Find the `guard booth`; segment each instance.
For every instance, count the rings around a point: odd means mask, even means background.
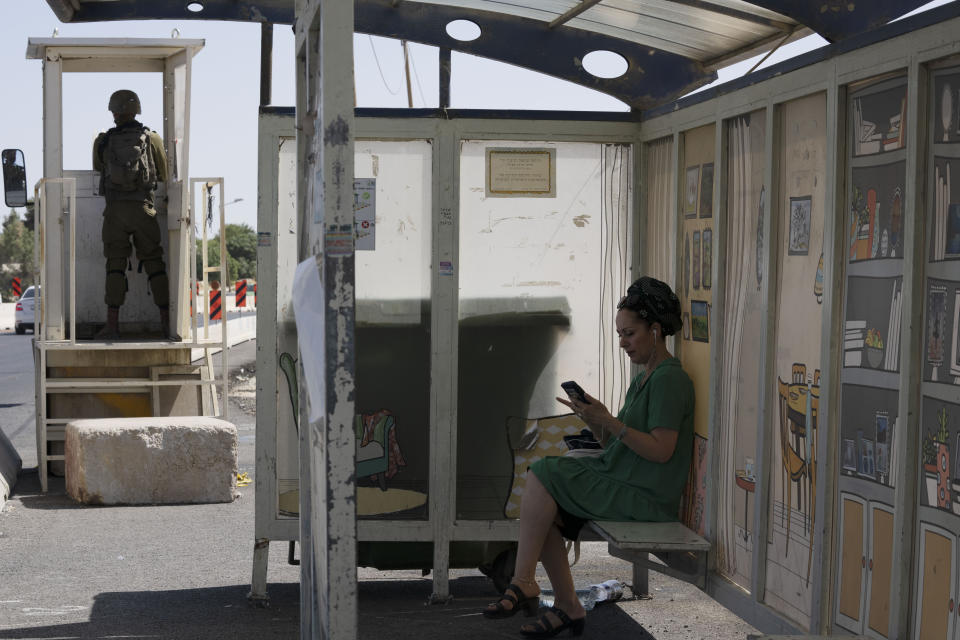
[[[196,261],[195,214],[205,221],[212,198],[207,195],[218,186],[220,225],[223,229],[223,179],[216,178],[189,179],[189,128],[191,59],[203,46],[203,40],[30,38],[26,57],[43,61],[43,176],[35,188],[36,283],[40,292],[36,308],[34,350],[36,379],[38,460],[42,489],[47,490],[49,468],[62,468],[64,427],[72,419],[172,415],[226,415],[226,367],[224,363],[218,398],[210,350],[217,346],[226,352],[226,323],[211,328],[207,313],[199,319],[190,309],[206,310],[196,291],[205,289],[207,274],[220,268],[203,260],[204,270],[198,286],[193,266]],[[169,180],[158,184],[156,207],[169,283],[171,328],[183,339],[171,340],[161,331],[157,306],[150,297],[147,277],[136,269],[136,252],[132,251],[127,277],[130,284],[121,313],[121,340],[105,341],[93,339],[105,319],[104,288],[105,272],[101,231],[104,200],[99,191],[99,173],[88,167],[74,169],[63,167],[64,73],[154,72],[163,89],[163,136],[167,158]],[[104,122],[69,124],[89,127],[92,141],[97,130],[106,129],[108,112]],[[201,222],[202,249],[206,254],[207,226]],[[221,233],[221,256],[227,256]]]

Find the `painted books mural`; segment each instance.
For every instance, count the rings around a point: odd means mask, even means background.
[[[821,93],[784,104],[783,109],[780,191],[774,198],[778,234],[772,239],[779,264],[775,287],[777,302],[775,371],[765,385],[774,399],[767,433],[773,437],[770,465],[766,563],[767,575],[764,602],[805,629],[810,627],[814,573],[813,533],[816,523],[816,473],[819,444],[820,352],[823,307],[816,298],[813,285],[816,279],[823,240],[827,138],[823,126],[826,110],[825,98]]]
[[[855,168],[851,171],[853,185],[849,215],[849,260],[854,261],[889,258],[903,258],[903,206],[905,195],[905,162],[896,162],[889,164]]]
[[[902,278],[876,278],[850,276],[848,280],[846,316],[844,323],[844,366],[889,371],[899,371],[900,341],[902,310]]]

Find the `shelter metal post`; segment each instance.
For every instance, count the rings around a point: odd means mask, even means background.
[[[764,209],[760,214],[763,220],[763,244],[762,307],[765,311],[760,345],[761,361],[758,418],[759,423],[757,447],[755,456],[757,465],[756,505],[768,504],[770,492],[771,463],[773,450],[773,440],[767,433],[766,425],[771,424],[771,415],[775,409],[769,386],[765,382],[771,379],[771,372],[775,371],[776,317],[776,293],[774,285],[778,279],[778,254],[775,240],[778,236],[779,194],[781,108],[772,100],[768,100],[766,114],[764,182],[768,195],[764,201]],[[769,537],[769,521],[766,512],[756,507],[754,517],[754,558],[751,579],[751,595],[755,602],[763,602],[765,597],[767,564],[765,556]]]
[[[922,405],[924,337],[923,333],[926,291],[925,276],[927,257],[924,249],[928,195],[922,185],[930,184],[927,161],[929,151],[930,125],[926,118],[931,80],[929,72],[916,55],[911,55],[908,67],[907,122],[903,124],[907,130],[906,185],[915,185],[914,189],[908,189],[904,204],[904,255],[902,324],[898,416],[907,416],[906,428],[894,435],[894,446],[898,447],[904,463],[894,470],[895,492],[894,541],[890,586],[891,608],[889,622],[889,637],[910,637],[912,595],[918,589],[914,582],[914,563],[923,561],[917,541],[918,525],[919,483],[922,471],[919,467],[923,427],[919,421],[922,411]]]
[[[843,260],[845,239],[846,160],[847,154],[846,139],[846,90],[835,83],[836,71],[835,66],[831,70],[832,81],[827,85],[826,114],[827,138],[837,141],[835,145],[828,145],[826,151],[825,194],[823,261],[824,268],[823,323],[821,334],[821,387],[817,423],[823,426],[826,437],[820,436],[815,457],[815,486],[823,488],[817,491],[815,513],[824,515],[817,519],[811,542],[824,560],[812,566],[811,582],[814,586],[810,631],[828,633],[832,607],[834,557],[825,550],[835,548],[831,542],[836,536],[836,493],[833,489],[839,476],[835,451],[839,451],[840,441],[839,428],[840,386],[834,382],[841,377],[840,355],[843,351],[843,301],[844,269],[835,267]]]
[[[448,48],[440,48],[439,67],[439,108],[442,110],[450,107],[450,96],[451,74],[452,70],[451,61],[451,50]]]
[[[299,0],[296,4],[298,67],[298,123],[300,135],[298,163],[303,194],[299,201],[300,261],[315,261],[324,290],[322,316],[323,354],[301,352],[301,359],[322,358],[322,379],[309,381],[302,378],[301,387],[318,386],[321,398],[310,398],[321,403],[319,419],[301,422],[301,632],[301,638],[355,638],[357,629],[355,440],[353,425],[355,409],[355,350],[354,235],[353,218],[354,132],[353,57],[354,2],[324,2]],[[301,345],[303,341],[301,318],[297,318]]]
[[[260,69],[260,106],[265,106],[270,104],[272,91],[272,63],[273,41],[273,24],[269,22],[261,22]]]

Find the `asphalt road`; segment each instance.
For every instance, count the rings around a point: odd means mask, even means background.
[[[40,493],[36,465],[31,335],[4,334],[0,336],[0,425],[9,436],[23,459],[24,469],[0,518],[0,638],[66,638],[97,637],[188,638],[292,638],[298,634],[299,567],[286,565],[286,546],[274,543],[268,575],[272,605],[268,610],[247,607],[253,548],[254,485],[240,488],[241,498],[229,504],[128,507],[83,507],[66,497],[62,478],[51,478],[49,493]],[[253,475],[255,421],[248,402],[230,400],[230,420],[238,427],[240,471]],[[247,378],[256,357],[254,340],[230,348],[228,357],[232,380]]]
[[[268,571],[269,608],[252,608],[246,601],[251,575],[254,538],[254,484],[239,489],[241,497],[230,504],[99,507],[79,506],[65,495],[62,479],[52,478],[49,493],[40,493],[36,467],[31,337],[3,333],[0,337],[0,426],[11,438],[24,461],[24,469],[0,518],[0,638],[93,638],[262,639],[299,637],[299,567],[286,564],[287,543],[272,543]],[[520,637],[517,630],[527,619],[485,620],[479,611],[496,596],[491,583],[475,569],[451,570],[451,603],[444,605],[426,605],[432,588],[431,578],[418,571],[381,571],[371,568],[358,568],[358,637],[367,640],[479,640]],[[678,639],[682,640],[741,639],[756,631],[694,587],[655,573],[650,574],[651,599],[629,599],[589,612],[584,638]],[[230,418],[238,427],[240,470],[254,476],[255,417],[250,399],[256,346],[253,340],[229,349],[231,379]],[[583,543],[580,561],[572,570],[578,588],[613,578],[630,583],[631,565],[608,555],[602,543]],[[548,585],[542,569],[538,576],[541,585]]]
[[[31,335],[18,335],[10,332],[0,334],[0,427],[12,442],[23,460],[24,467],[35,467],[37,463],[35,427],[34,374]]]

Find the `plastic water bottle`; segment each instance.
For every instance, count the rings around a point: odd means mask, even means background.
[[[590,590],[592,597],[594,603],[609,602],[619,600],[623,594],[623,584],[616,579],[612,579],[599,584],[591,585]]]
[[[578,598],[586,611],[594,609],[596,605],[602,602],[610,602],[618,600],[623,596],[623,584],[616,579],[606,581],[602,583],[592,585],[588,588],[575,590]],[[541,592],[540,605],[548,608],[554,606],[555,599],[552,590],[545,590]]]

